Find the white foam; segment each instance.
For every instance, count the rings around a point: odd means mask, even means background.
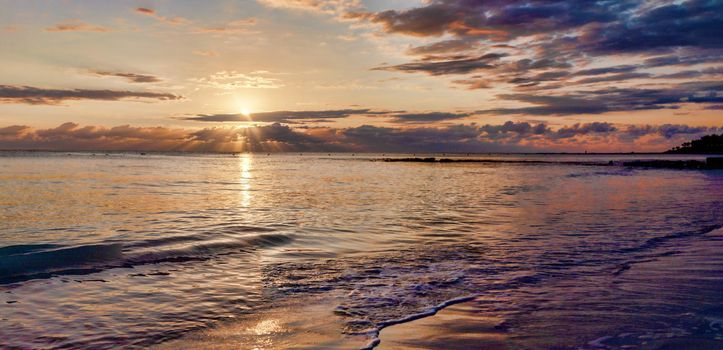
[[[447,300],[429,309],[419,313],[413,314],[397,319],[382,322],[378,324],[376,330],[372,331],[375,337],[365,346],[359,350],[372,350],[381,343],[379,336],[381,330],[387,327],[416,320],[434,315],[446,307],[456,304],[473,300],[479,295],[470,295]]]

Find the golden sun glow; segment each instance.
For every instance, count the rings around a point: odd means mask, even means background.
[[[247,108],[242,108],[240,113],[244,116],[247,117],[249,117],[251,115],[251,111]]]

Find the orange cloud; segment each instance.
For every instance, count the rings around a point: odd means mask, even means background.
[[[45,31],[52,32],[68,32],[72,31],[85,32],[109,32],[113,30],[107,27],[106,27],[89,24],[81,21],[75,20],[72,20],[61,23],[54,25],[56,26],[46,28]]]
[[[154,9],[147,8],[143,7],[139,7],[135,9],[136,13],[147,16],[151,17],[160,22],[171,25],[179,25],[186,24],[190,22],[188,19],[181,17],[168,17],[159,15]]]
[[[321,13],[334,14],[334,13],[339,14],[350,10],[363,8],[360,0],[259,0],[259,2],[267,6],[275,8],[282,8],[308,11]]]

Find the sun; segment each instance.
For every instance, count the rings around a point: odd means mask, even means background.
[[[244,116],[247,117],[249,117],[251,115],[251,111],[247,108],[242,108],[240,113]]]

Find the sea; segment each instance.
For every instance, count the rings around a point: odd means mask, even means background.
[[[334,295],[332,309],[343,335],[368,337],[373,348],[384,328],[435,313],[451,303],[473,299],[480,317],[493,316],[501,321],[496,329],[507,335],[507,349],[662,349],[668,344],[690,344],[690,348],[723,348],[723,171],[634,168],[621,165],[626,160],[669,159],[706,159],[696,155],[607,154],[338,154],[332,153],[230,154],[43,152],[0,152],[0,349],[143,349],[289,302]],[[388,162],[383,159],[416,157],[488,160],[484,162]]]

